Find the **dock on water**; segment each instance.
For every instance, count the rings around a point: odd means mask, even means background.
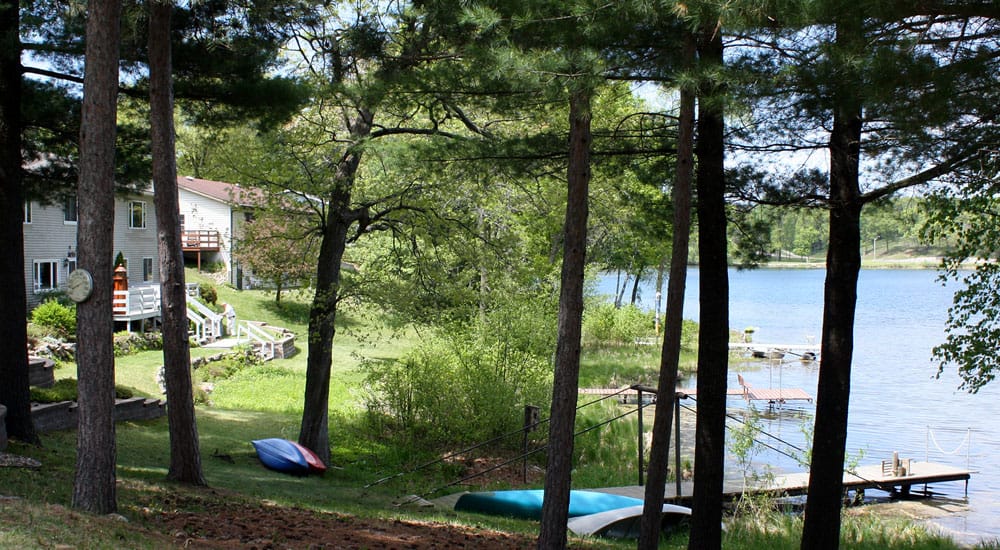
[[[852,473],[845,472],[843,480],[844,490],[863,491],[867,489],[876,489],[893,494],[909,494],[914,487],[925,486],[920,491],[927,493],[926,486],[939,483],[958,481],[964,481],[966,492],[972,471],[932,462],[909,462],[909,468],[903,476],[886,470],[885,465],[871,465],[859,467]],[[763,493],[782,496],[794,496],[806,494],[808,489],[809,472],[779,475],[755,484],[744,484],[742,480],[726,480],[723,490],[725,499],[737,499],[745,493],[759,494]],[[690,501],[693,495],[693,482],[685,481],[680,484],[681,491],[678,496],[676,484],[672,482],[666,484],[664,496],[664,501],[682,503]],[[633,486],[602,488],[593,490],[643,499],[645,487]]]

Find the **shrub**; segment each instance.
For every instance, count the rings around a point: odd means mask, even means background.
[[[520,428],[523,421],[523,406],[530,404],[547,410],[551,392],[551,370],[547,359],[516,349],[504,342],[481,338],[474,334],[452,334],[431,339],[415,349],[398,361],[366,363],[367,408],[372,419],[389,422],[421,442],[429,444],[448,444],[487,440]],[[521,445],[520,436],[500,444]]]
[[[69,338],[76,334],[76,316],[75,307],[67,306],[62,304],[55,300],[49,299],[44,302],[33,310],[31,319],[33,324],[52,330],[56,336],[63,338]]]
[[[114,334],[113,340],[114,354],[117,357],[129,355],[143,351],[162,349],[162,333],[134,333],[123,331]]]
[[[30,387],[30,397],[32,402],[47,403],[78,400],[77,379],[66,378],[57,380],[53,386],[49,388]],[[135,396],[135,390],[125,386],[115,385],[115,395],[117,399],[127,399]]]
[[[628,305],[617,308],[607,302],[591,306],[585,310],[583,324],[583,340],[586,345],[605,346],[633,345],[639,340],[655,337],[655,322],[653,313],[644,311],[633,305]]]
[[[201,298],[208,304],[215,305],[218,299],[217,294],[215,287],[209,284],[201,283],[199,286],[199,290]]]

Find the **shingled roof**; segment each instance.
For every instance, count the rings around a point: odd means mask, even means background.
[[[191,176],[177,176],[178,187],[234,206],[252,206],[261,204],[264,200],[260,191],[256,189],[249,189],[243,188],[238,184],[195,178]]]

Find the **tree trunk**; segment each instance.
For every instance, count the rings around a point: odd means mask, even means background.
[[[112,279],[115,145],[118,81],[118,63],[120,4],[118,0],[89,0],[86,32],[86,60],[80,142],[79,182],[77,194],[79,215],[78,230],[79,268],[88,270],[92,275],[94,287],[89,299],[79,304],[77,309],[78,425],[76,473],[72,499],[72,507],[100,514],[116,511],[115,463],[116,451],[114,416],[114,376],[112,299]]]
[[[641,277],[643,269],[639,268],[636,273],[630,298],[630,304],[634,306],[636,304]]]
[[[170,463],[167,479],[200,486],[206,484],[202,472],[199,442],[193,398],[186,302],[186,288],[180,226],[174,138],[171,44],[170,37],[172,2],[152,0],[149,4],[149,23],[150,115],[154,199],[157,218],[161,288],[163,350],[170,444]]]
[[[854,324],[857,296],[857,283],[861,263],[860,250],[860,217],[862,205],[859,183],[859,163],[862,126],[862,104],[856,89],[844,85],[835,93],[834,118],[830,139],[830,194],[829,243],[824,294],[824,309],[815,426],[809,485],[801,545],[803,549],[838,548],[840,538],[840,515],[843,490],[843,471],[847,434]],[[837,46],[853,43],[856,49],[860,30],[837,25]]]
[[[8,436],[35,444],[39,441],[31,419],[28,367],[26,345],[26,315],[23,234],[24,197],[21,170],[21,75],[18,4],[13,2],[0,3],[0,238],[10,245],[0,257],[0,303],[4,306],[0,315],[0,357],[5,358],[0,363],[0,404],[6,406],[6,432]]]
[[[680,355],[690,229],[691,186],[693,176],[693,140],[695,97],[692,91],[682,88],[680,94],[680,102],[676,180],[672,191],[673,213],[673,240],[668,283],[664,338],[662,346],[657,398],[644,499],[644,504],[639,543],[639,550],[655,550],[658,546],[661,523],[661,512],[667,478],[670,442]],[[694,38],[686,32],[684,43],[685,64],[690,65],[694,56]],[[678,477],[682,472],[674,472]]]
[[[697,388],[695,475],[689,548],[703,550],[721,547],[722,496],[724,475],[726,394],[728,371],[728,341],[729,337],[727,240],[725,202],[724,163],[724,120],[720,94],[715,89],[718,83],[708,82],[700,90],[697,151],[698,162],[696,179],[699,222],[700,290],[700,321]],[[704,67],[721,66],[723,62],[723,47],[721,38],[714,24],[703,28],[699,39],[698,52]]]
[[[667,310],[664,322],[663,346],[660,356],[660,371],[653,422],[653,442],[649,451],[649,470],[646,476],[646,492],[643,506],[639,542],[639,549],[653,550],[659,545],[661,514],[670,456],[670,429],[674,419],[674,401],[676,397],[677,375],[681,354],[681,333],[684,323],[684,291],[687,284],[687,256],[691,230],[691,183],[694,166],[694,92],[681,88],[680,125],[677,138],[677,175],[672,196],[674,205],[674,234],[670,267],[670,277],[667,283]],[[694,38],[688,33],[684,41],[685,61],[689,64],[694,55]],[[679,454],[681,449],[673,449]]]
[[[350,226],[360,218],[360,213],[351,209],[351,196],[356,173],[361,161],[362,151],[358,146],[348,151],[340,162],[336,175],[336,185],[329,198],[329,213],[323,232],[318,263],[316,289],[310,312],[308,352],[303,414],[298,442],[313,451],[326,465],[330,463],[328,422],[329,392],[332,362],[332,351],[341,275],[341,265],[347,242]],[[350,125],[351,134],[353,143],[358,144],[370,134],[374,117],[372,112],[361,109]]]
[[[564,549],[567,542],[567,527],[580,361],[584,278],[588,209],[588,191],[590,176],[591,115],[589,90],[575,90],[570,95],[570,129],[567,206],[564,229],[565,236],[558,321],[558,336],[548,444],[548,460],[538,549]]]

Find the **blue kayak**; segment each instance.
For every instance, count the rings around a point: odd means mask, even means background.
[[[295,443],[286,439],[274,438],[253,440],[252,443],[261,462],[268,468],[276,471],[298,475],[307,475],[310,471],[310,467],[306,458]]]
[[[540,489],[532,490],[512,490],[470,493],[463,494],[455,504],[455,510],[526,519],[540,519],[544,495],[544,491]],[[642,499],[592,491],[570,490],[569,517],[583,516],[643,504]]]

